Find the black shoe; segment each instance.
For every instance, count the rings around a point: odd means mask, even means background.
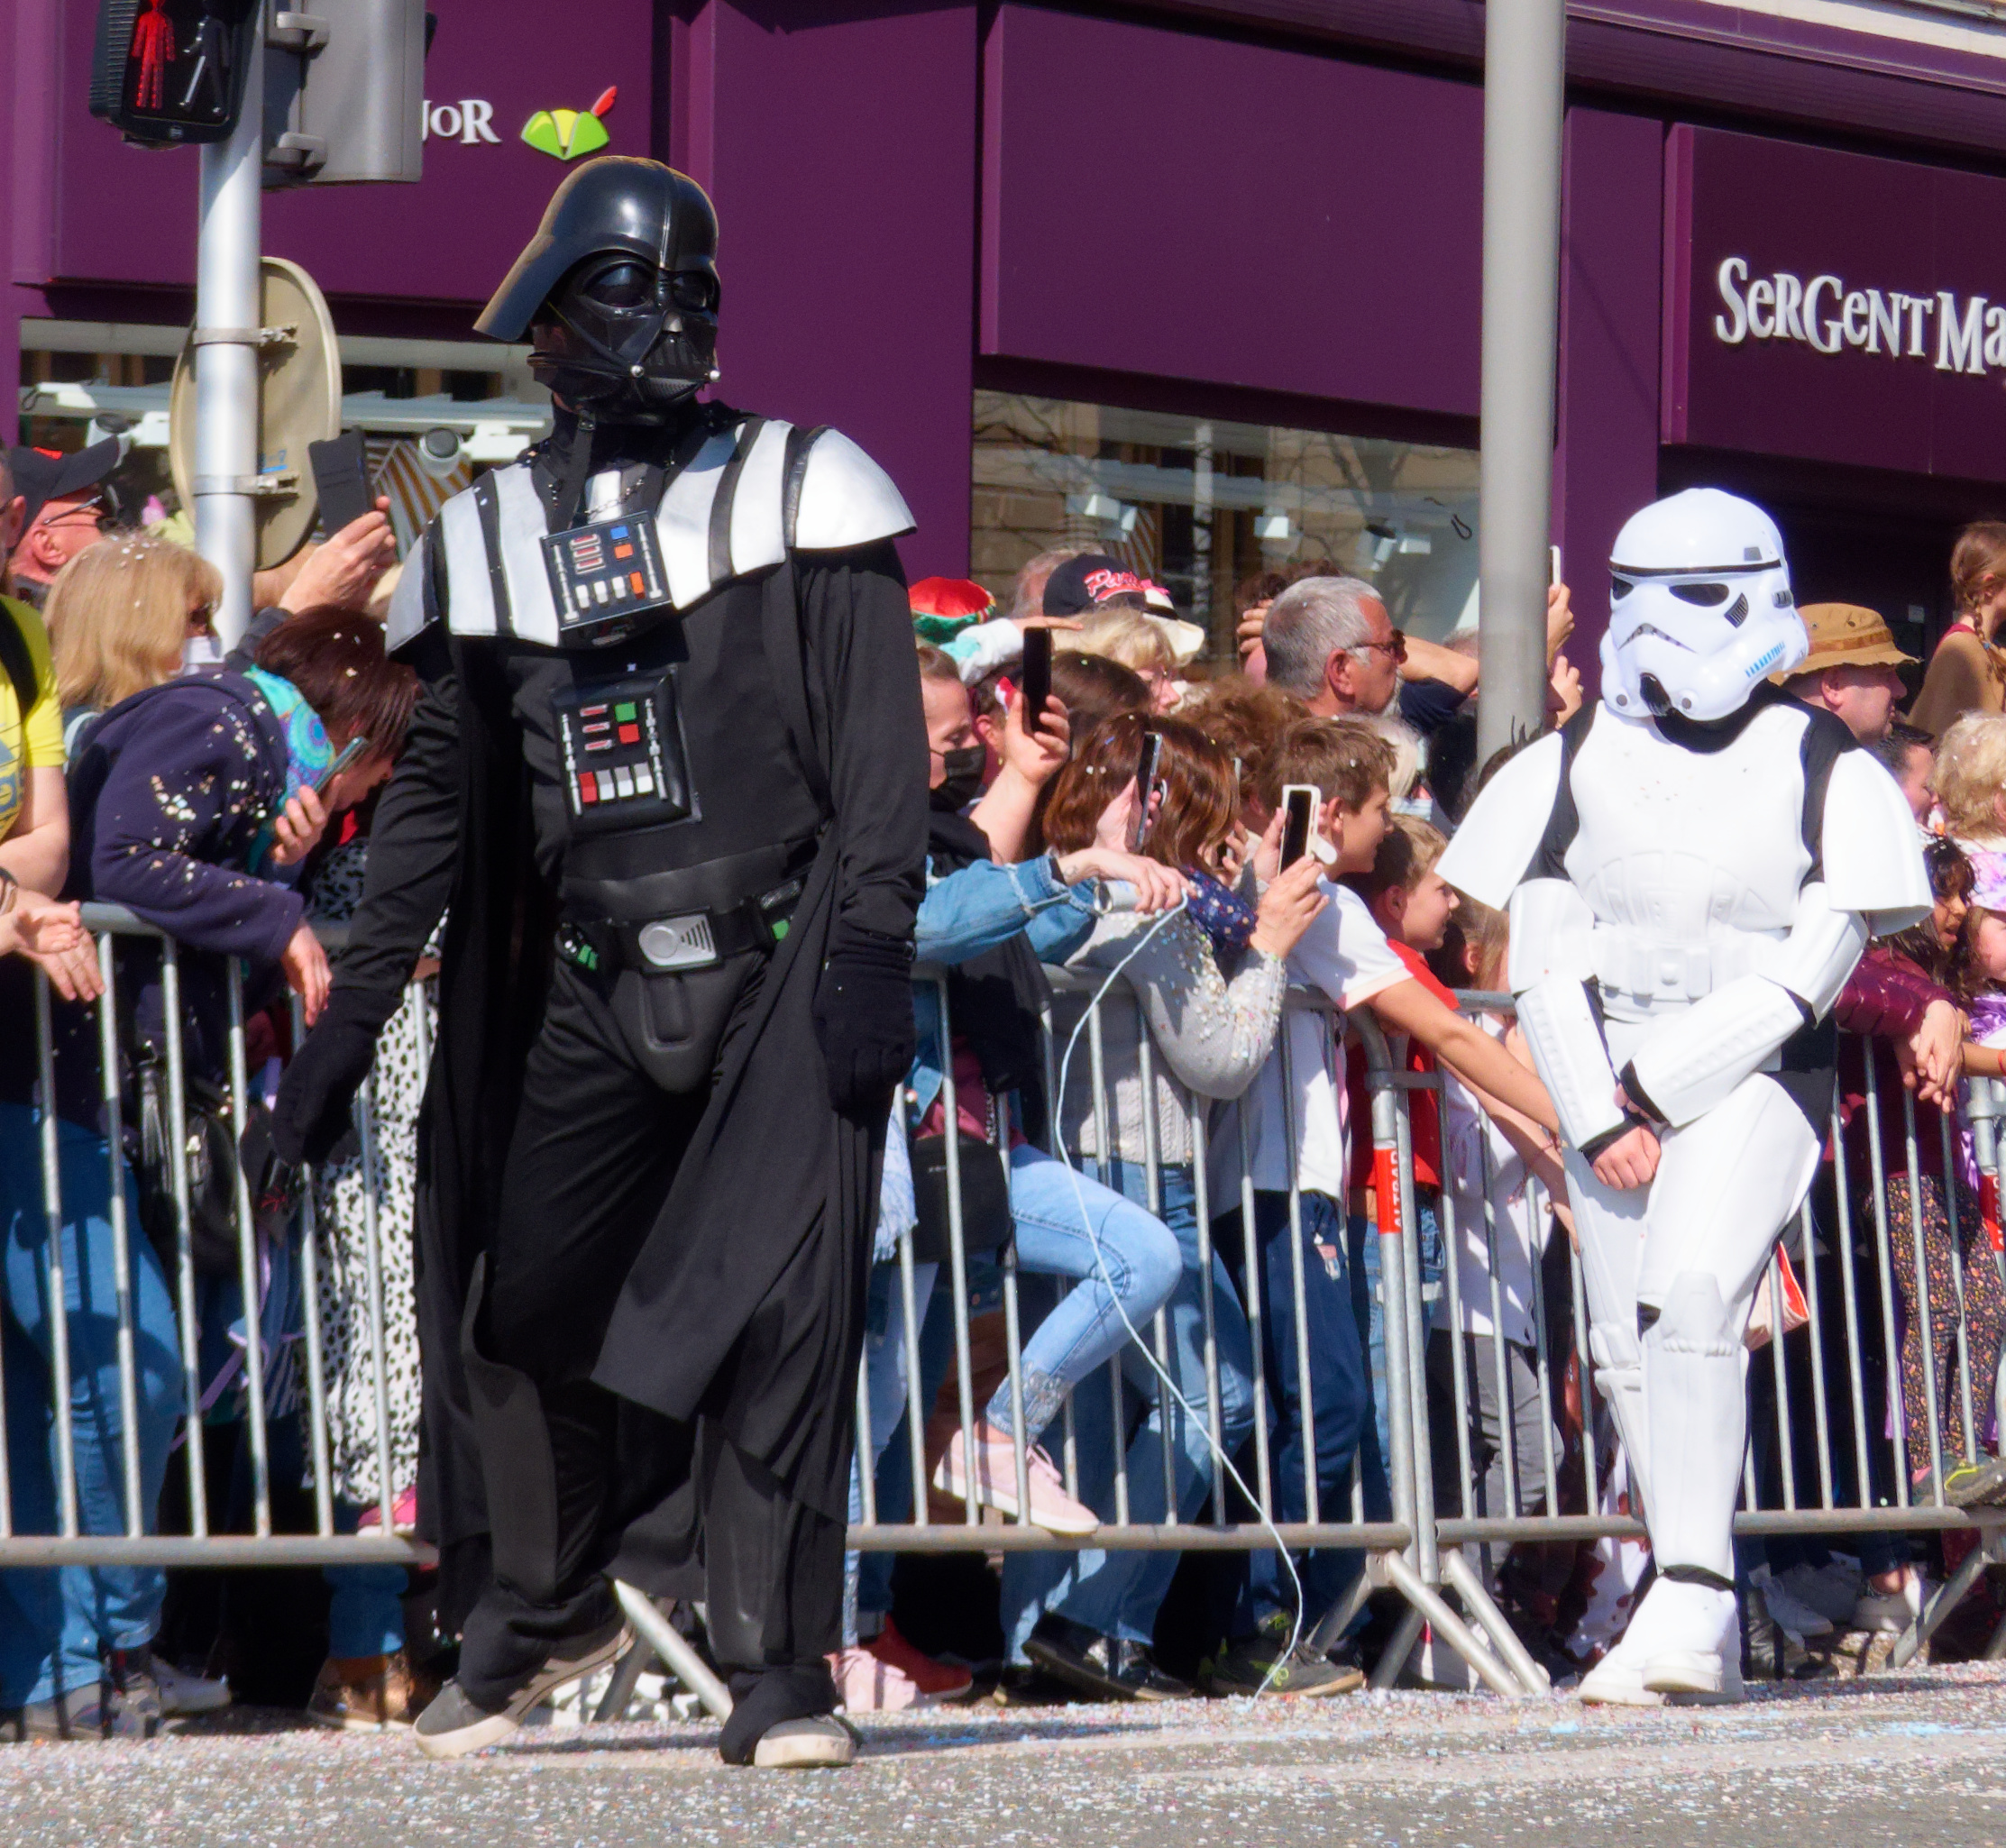
[[[1333,1661],[1302,1640],[1285,1656],[1281,1645],[1287,1639],[1285,1626],[1278,1640],[1270,1630],[1239,1642],[1223,1644],[1218,1653],[1201,1665],[1200,1686],[1206,1695],[1220,1698],[1262,1695],[1320,1697],[1351,1693],[1364,1686],[1366,1677],[1358,1667]]]
[[[1194,1688],[1159,1670],[1147,1645],[1105,1635],[1049,1613],[1040,1619],[1025,1645],[1025,1654],[1056,1678],[1097,1699],[1165,1701],[1193,1697]]]
[[[497,1743],[518,1729],[525,1715],[556,1689],[615,1660],[632,1641],[624,1618],[618,1615],[606,1625],[584,1636],[557,1644],[541,1669],[529,1678],[498,1714],[477,1706],[455,1680],[448,1680],[417,1720],[413,1736],[419,1751],[432,1760],[457,1758]]]

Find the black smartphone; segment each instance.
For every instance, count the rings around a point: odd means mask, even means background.
[[[323,531],[328,537],[374,509],[375,499],[368,471],[363,432],[357,429],[343,432],[335,438],[308,443],[308,459],[316,487]]]
[[[1152,730],[1144,730],[1136,787],[1136,795],[1130,828],[1129,851],[1140,854],[1148,838],[1150,828],[1152,799],[1158,784],[1162,743],[1161,735]]]
[[[1050,692],[1051,630],[1038,627],[1025,631],[1020,689],[1024,700],[1024,722],[1027,731],[1038,731],[1044,704]]]
[[[1286,785],[1283,791],[1284,826],[1280,848],[1280,868],[1285,871],[1308,852],[1311,831],[1321,800],[1321,792],[1316,785]]]
[[[365,737],[359,736],[351,739],[334,756],[326,768],[316,780],[313,787],[316,795],[324,797],[334,778],[350,767],[362,756],[368,744]]]

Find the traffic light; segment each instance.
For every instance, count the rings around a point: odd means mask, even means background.
[[[265,65],[265,185],[274,186],[417,180],[421,177],[424,64],[430,23],[422,0],[304,0],[298,10],[280,8],[270,15]]]
[[[163,147],[226,140],[241,114],[259,10],[258,0],[100,0],[88,107],[92,114],[119,128],[128,140]]]

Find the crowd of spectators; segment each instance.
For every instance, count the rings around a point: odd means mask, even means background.
[[[1021,1519],[1079,1542],[1104,1524],[1227,1520],[1289,1523],[1390,1519],[1391,1412],[1369,1094],[1352,1016],[1369,1014],[1426,1087],[1410,1091],[1414,1238],[1427,1338],[1418,1370],[1439,1513],[1616,1513],[1626,1505],[1612,1432],[1584,1395],[1554,1114],[1506,1007],[1457,1002],[1502,987],[1507,920],[1445,886],[1435,864],[1476,787],[1474,638],[1403,636],[1376,586],[1322,563],[1254,576],[1238,592],[1236,663],[1217,663],[1162,589],[1114,557],[1073,546],[1030,560],[1003,608],[979,584],[933,578],[911,589],[932,795],[912,1068],[892,1103],[860,1382],[854,1521]],[[258,1214],[252,1267],[242,1264],[226,1150],[234,1019],[255,1108],[329,993],[326,949],[360,896],[373,792],[393,772],[417,693],[378,620],[397,545],[379,510],[260,583],[263,608],[234,650],[215,636],[216,573],[181,544],[124,522],[110,490],[116,444],[0,462],[0,1329],[13,1532],[55,1532],[71,1496],[80,1532],[188,1532],[197,1493],[213,1532],[255,1521],[249,1392],[261,1382],[273,1526],[309,1531],[317,1449],[337,1532],[425,1532],[411,1245],[417,1116],[432,1031],[426,960],[383,1038],[357,1142],[314,1177],[312,1276],[295,1216]],[[1794,1429],[1818,1368],[1837,1431],[1873,1436],[1825,1456],[1847,1496],[1926,1497],[1935,1458],[1952,1501],[2006,1500],[1992,1389],[2006,1315],[1959,1083],[2006,1074],[2006,720],[1992,630],[2006,600],[2006,526],[1964,535],[1950,568],[1963,613],[1905,722],[1907,657],[1872,609],[1809,606],[1812,653],[1784,690],[1837,716],[1901,784],[1928,842],[1935,919],[1870,950],[1842,997],[1841,1130],[1812,1199],[1817,1234],[1785,1259],[1877,1327],[1876,1212],[1896,1229],[1885,1276],[1899,1364],[1845,1377],[1844,1355],[1805,1350],[1783,1294],[1755,1338],[1784,1342]],[[851,1557],[838,1685],[856,1713],[990,1692],[1006,1701],[1344,1692],[1388,1642],[1397,1612],[1351,1596],[1359,1552],[1094,1548]],[[334,1727],[408,1724],[452,1666],[417,1569],[351,1564],[322,1572],[83,1567],[0,1570],[0,1708],[14,1737],[135,1736],[235,1698],[293,1705]],[[1833,1629],[1901,1629],[1964,1542],[1891,1533],[1747,1545],[1752,1635],[1781,1671]],[[1480,1551],[1483,1579],[1556,1681],[1583,1671],[1617,1638],[1649,1565],[1641,1543],[1607,1541]],[[177,1006],[188,1133],[224,1150],[177,1197],[166,1022]],[[1815,1499],[1820,1433],[1779,1447],[1758,1415],[1750,1468],[1772,1501],[1788,1467]],[[1567,590],[1549,597],[1550,723],[1580,707]],[[123,937],[108,968],[78,907],[120,904],[167,938]],[[1053,630],[1049,698],[1033,712],[1021,684],[1025,636]],[[946,1193],[947,1138],[957,1138],[965,1297],[957,1303]],[[311,1310],[323,1364],[323,1431],[308,1430],[301,1340]],[[1305,854],[1284,865],[1285,789],[1315,790]],[[45,1112],[53,1121],[61,1223],[44,1215]],[[1455,1679],[1423,1639],[1407,1666],[1424,1682]],[[1126,984],[1085,1029],[1091,995],[1116,974]],[[35,970],[50,993],[45,1070]],[[199,1427],[200,1482],[177,1462]],[[115,1033],[91,1004],[116,992]]]

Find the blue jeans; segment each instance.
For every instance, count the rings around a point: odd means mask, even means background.
[[[1211,1447],[1196,1213],[1192,1169],[1187,1165],[1161,1167],[1160,1212],[1178,1244],[1183,1270],[1168,1304],[1168,1370],[1196,1417],[1168,1398],[1159,1377],[1131,1345],[1122,1355],[1129,1516],[1135,1524],[1157,1524],[1168,1519],[1163,1461],[1167,1421],[1177,1518],[1188,1521],[1199,1516],[1218,1467]],[[1021,1660],[1023,1643],[1040,1615],[1050,1610],[1101,1633],[1148,1644],[1181,1556],[1169,1551],[1088,1550],[1075,1553],[1011,1552],[1004,1556],[1002,1606],[1011,1658]],[[1253,1431],[1251,1339],[1240,1301],[1219,1254],[1213,1253],[1212,1274],[1222,1447],[1231,1459]],[[1096,1378],[1074,1395],[1080,1497],[1106,1521],[1115,1517],[1113,1395]],[[1140,1164],[1116,1162],[1112,1177],[1131,1201],[1147,1200],[1146,1171]]]
[[[1184,1267],[1178,1240],[1167,1226],[1121,1194],[1072,1171],[1050,1156],[1026,1144],[1011,1152],[1011,1203],[1020,1270],[1077,1280],[1077,1286],[1068,1292],[1022,1346],[1021,1377],[1027,1442],[1034,1443],[1058,1411],[1067,1390],[1115,1354],[1128,1339],[1128,1323],[1141,1331],[1176,1289]],[[983,1413],[992,1426],[1006,1433],[1015,1429],[1007,1380]]]
[[[854,1524],[864,1521],[862,1470],[869,1467],[873,1475],[875,1512],[881,1524],[901,1518],[910,1508],[909,1491],[902,1508],[893,1509],[875,1494],[881,1478],[878,1468],[895,1432],[903,1432],[910,1407],[901,1267],[896,1261],[874,1265],[868,1281],[863,1360],[864,1396],[869,1421],[869,1456],[865,1456],[865,1433],[859,1429],[853,1455],[847,1519]],[[859,1608],[881,1613],[890,1606],[889,1565],[894,1555],[873,1554],[886,1569],[872,1574],[867,1595],[863,1586],[865,1569],[861,1554],[847,1553],[843,1638],[846,1646],[856,1642]],[[928,1263],[913,1266],[916,1322],[924,1331],[939,1266]]]
[[[1306,1413],[1298,1368],[1288,1194],[1260,1190],[1254,1194],[1262,1312],[1262,1356],[1270,1402],[1272,1507],[1278,1523],[1306,1520],[1305,1457],[1314,1469],[1322,1521],[1349,1520],[1351,1468],[1364,1432],[1369,1429],[1370,1393],[1347,1271],[1344,1209],[1320,1193],[1300,1194],[1304,1303],[1310,1369]],[[1305,1599],[1303,1619],[1312,1623],[1342,1596],[1363,1565],[1358,1551],[1324,1549],[1295,1556]],[[1250,1634],[1270,1617],[1294,1610],[1294,1590],[1276,1552],[1254,1552],[1235,1627],[1241,1636]],[[1214,1240],[1244,1289],[1242,1231],[1237,1215],[1214,1222]]]
[[[119,1292],[110,1222],[109,1146],[102,1137],[79,1126],[59,1121],[59,1170],[65,1220],[61,1230],[79,1532],[115,1535],[126,1532],[117,1344]],[[4,1284],[6,1433],[16,1533],[54,1533],[59,1524],[52,1360],[55,1324],[49,1295],[49,1234],[42,1196],[38,1116],[25,1106],[0,1104],[0,1284]],[[166,1578],[159,1568],[72,1568],[0,1570],[0,1706],[14,1706],[96,1688],[103,1651],[143,1646],[155,1634]],[[128,1231],[134,1346],[141,1529],[151,1532],[182,1395],[174,1313],[164,1273],[139,1223],[135,1190],[121,1162]]]
[[[1369,1388],[1372,1403],[1372,1443],[1367,1445],[1361,1466],[1368,1514],[1372,1519],[1391,1519],[1390,1499],[1386,1487],[1391,1452],[1383,1303],[1380,1291],[1380,1238],[1377,1226],[1361,1215],[1351,1215],[1348,1224],[1351,1294],[1354,1315],[1369,1365]],[[1444,1276],[1444,1256],[1438,1196],[1417,1189],[1415,1200],[1417,1255],[1424,1300],[1420,1318],[1424,1345],[1430,1297]]]
[[[398,1564],[324,1567],[323,1575],[332,1592],[329,1611],[329,1657],[344,1660],[390,1654],[403,1648],[406,1638],[401,1596],[408,1586],[407,1569]],[[334,1505],[335,1532],[355,1533],[360,1516],[376,1505],[362,1505],[337,1499]]]

